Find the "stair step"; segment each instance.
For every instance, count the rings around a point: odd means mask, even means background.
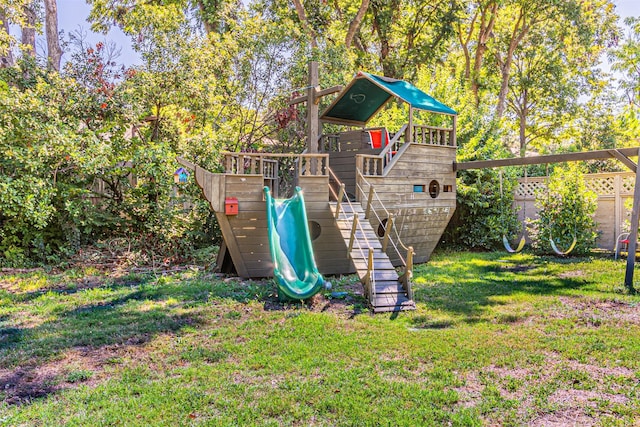
[[[374,313],[389,312],[407,311],[416,309],[415,304],[413,301],[408,301],[410,302],[399,304],[401,305],[391,306],[373,307],[373,309]]]
[[[354,261],[357,260],[357,261],[368,260],[368,247],[366,250],[360,251],[361,250],[356,248],[352,250],[350,255]],[[380,260],[388,260],[388,256],[384,253],[380,251],[375,251],[375,248],[371,248],[374,249],[373,255],[374,263]]]
[[[374,271],[379,270],[392,270],[395,268],[387,258],[387,260],[379,259],[374,262]],[[368,263],[366,259],[353,259],[352,261],[357,270],[362,270],[363,273],[367,271]]]
[[[382,284],[376,283],[375,290],[376,294],[407,294],[403,287],[401,283],[396,282],[394,283],[386,284]]]
[[[377,308],[382,307],[396,306],[411,302],[405,294],[376,294],[372,305]]]
[[[374,280],[376,283],[387,282],[398,282],[399,278],[397,273],[394,269],[393,271],[389,270],[377,270],[375,271],[374,272]]]

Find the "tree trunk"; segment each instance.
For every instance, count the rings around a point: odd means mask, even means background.
[[[399,12],[400,2],[397,0],[371,2],[373,16],[373,28],[379,38],[380,48],[379,56],[384,75],[388,77],[397,78],[402,78],[396,65],[390,56],[392,48],[390,41],[390,30],[397,20],[397,15]]]
[[[479,89],[480,85],[479,78],[482,66],[483,59],[487,49],[487,43],[492,35],[493,30],[496,20],[498,3],[494,2],[490,2],[486,7],[481,10],[481,19],[477,43],[471,80],[471,86],[477,106],[479,103]]]
[[[34,58],[35,58],[36,54],[35,48],[36,22],[36,14],[35,5],[32,3],[24,6],[25,23],[21,29],[21,41],[22,45],[26,48],[26,54]]]
[[[521,10],[518,19],[514,25],[508,49],[503,61],[499,54],[495,55],[501,72],[501,85],[498,97],[496,112],[496,117],[499,121],[503,117],[506,107],[506,99],[509,88],[509,82],[514,53],[516,49],[520,44],[530,29],[530,24],[525,23],[524,11]]]
[[[293,0],[294,5],[296,9],[297,14],[303,28],[310,38],[311,46],[313,48],[318,48],[317,40],[317,36],[315,32],[311,26],[306,16],[305,10],[303,5],[300,0]]]
[[[360,7],[356,15],[350,24],[347,34],[345,38],[345,44],[347,48],[350,48],[354,38],[361,24],[365,14],[369,6],[370,0],[362,0]]]
[[[526,138],[526,127],[528,111],[528,95],[525,89],[523,96],[522,105],[520,109],[519,120],[519,132],[520,154],[521,158],[526,156],[527,141]]]
[[[46,33],[48,56],[49,65],[55,70],[59,72],[62,53],[59,40],[57,6],[57,0],[45,0],[45,13]]]
[[[0,55],[0,68],[5,68],[13,66],[14,62],[13,55],[11,50],[12,46],[8,44],[6,52],[2,52]],[[0,22],[1,20],[0,28],[0,32],[4,32],[6,34],[6,38],[9,39],[10,32],[9,23],[7,18],[6,13],[3,9],[0,9]]]

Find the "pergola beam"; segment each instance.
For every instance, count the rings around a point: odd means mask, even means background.
[[[624,164],[635,172],[635,164],[628,158],[638,156],[639,147],[627,148],[611,150],[600,150],[572,153],[568,153],[530,157],[524,157],[490,160],[473,161],[460,163],[454,162],[453,167],[455,171],[473,169],[513,166],[518,166],[556,163],[614,158],[623,161]],[[625,161],[621,160],[621,156],[625,158]],[[629,163],[634,165],[633,169]]]

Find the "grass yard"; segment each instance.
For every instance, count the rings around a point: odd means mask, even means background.
[[[623,284],[625,263],[605,257],[560,260],[523,254],[485,253],[437,253],[432,261],[415,269],[416,312],[370,316],[354,276],[333,279],[335,290],[349,292],[346,299],[315,298],[309,306],[281,305],[274,296],[272,284],[220,277],[193,267],[166,274],[126,274],[86,268],[48,274],[42,271],[0,274],[0,425],[140,425],[144,426],[237,425],[365,426],[470,425],[631,425],[640,423],[640,297],[625,295]]]

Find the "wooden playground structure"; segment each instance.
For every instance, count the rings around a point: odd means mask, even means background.
[[[268,187],[275,196],[288,196],[281,193],[282,176],[288,176],[303,191],[312,246],[318,270],[325,275],[357,273],[365,289],[365,296],[374,312],[397,311],[415,308],[411,283],[413,264],[427,262],[456,208],[456,170],[606,158],[617,158],[635,172],[637,168],[629,157],[638,155],[638,149],[610,150],[528,158],[456,163],[456,112],[407,83],[359,72],[348,86],[319,90],[317,64],[311,62],[309,68],[309,89],[307,95],[291,102],[307,102],[309,131],[307,149],[301,154],[224,153],[224,173],[212,173],[184,159],[177,159],[182,165],[194,171],[196,181],[215,213],[224,239],[218,258],[218,268],[245,277],[272,277],[274,268],[270,254],[263,188]],[[393,97],[409,105],[408,123],[393,132],[383,128],[366,128],[366,123]],[[415,122],[414,109],[447,116],[451,127],[433,127]],[[349,126],[344,132],[321,135],[320,121]],[[340,92],[329,107],[319,116],[318,97]],[[638,224],[638,194],[634,193],[633,223]],[[629,253],[634,252],[637,227],[633,226]]]

